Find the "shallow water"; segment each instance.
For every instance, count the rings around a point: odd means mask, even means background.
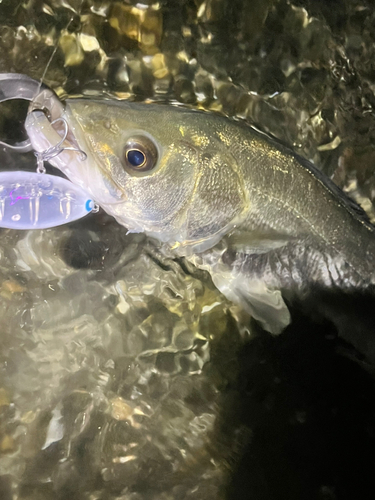
[[[181,261],[162,257],[153,243],[141,235],[130,235],[102,212],[66,227],[30,232],[0,231],[0,499],[111,499],[132,500],[250,498],[259,499],[364,498],[375,463],[371,448],[374,426],[373,382],[358,364],[350,360],[351,349],[336,340],[337,331],[325,320],[321,320],[323,305],[297,309],[292,326],[285,335],[275,339],[262,332],[214,288],[208,276]],[[179,102],[245,119],[290,144],[329,175],[363,205],[373,220],[374,178],[374,10],[367,4],[349,0],[327,8],[323,2],[254,2],[215,0],[178,2],[38,1],[26,3],[4,0],[0,5],[0,72],[22,72],[39,80],[47,67],[44,81],[62,95],[97,95]],[[14,140],[22,134],[23,106],[1,105],[0,139]],[[0,150],[1,170],[36,168],[33,154],[19,155]],[[364,301],[350,298],[345,312],[356,326],[365,315],[357,306]]]

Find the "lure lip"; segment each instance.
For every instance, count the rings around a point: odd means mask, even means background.
[[[26,75],[17,73],[0,73],[0,102],[18,99],[23,99],[31,102],[30,103],[28,114],[36,110],[43,111],[52,122],[62,116],[64,112],[64,106],[54,91],[53,91],[40,81],[35,80]],[[13,145],[0,141],[0,145],[19,153],[24,153],[33,150],[33,145],[30,138]],[[68,129],[67,140],[76,146],[76,142],[73,135]],[[60,127],[56,126],[54,128],[58,131]]]
[[[25,99],[23,100],[33,101],[38,94],[46,88],[44,84],[31,78],[26,75],[15,73],[0,73],[0,102],[17,99]],[[33,149],[32,145],[30,140],[25,140],[13,145],[0,141],[0,145],[19,153],[27,152]]]

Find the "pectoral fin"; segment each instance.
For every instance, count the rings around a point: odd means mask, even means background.
[[[251,232],[244,234],[241,230],[241,233],[233,233],[222,240],[221,244],[200,255],[195,254],[187,258],[196,266],[209,272],[216,287],[231,301],[238,304],[255,319],[260,322],[263,328],[271,333],[276,334],[280,333],[291,321],[290,313],[279,289],[275,286],[268,284],[249,268],[245,270],[242,265],[248,260],[245,256],[264,254],[285,246],[294,239],[286,235],[277,234],[273,232]],[[233,259],[227,258],[228,254],[233,255]],[[233,251],[228,253],[227,248]]]
[[[228,248],[238,253],[251,255],[252,254],[260,254],[267,253],[271,251],[285,246],[295,239],[295,238],[289,235],[280,233],[270,230],[263,231],[261,230],[257,230],[253,231],[249,231],[233,232],[226,237],[226,243]]]
[[[290,323],[291,319],[289,311],[283,299],[280,291],[275,289],[270,289],[263,281],[256,279],[250,279],[240,275],[236,277],[230,274],[212,273],[212,278],[215,285],[229,300],[239,304],[255,319],[260,322],[263,328],[273,334],[278,334]]]

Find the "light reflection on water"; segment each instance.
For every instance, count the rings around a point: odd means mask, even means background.
[[[2,374],[3,446],[2,468],[14,481],[38,489],[50,477],[52,490],[82,492],[94,488],[124,495],[129,489],[145,489],[149,499],[164,491],[167,498],[174,498],[176,487],[188,494],[195,471],[205,470],[202,481],[217,494],[223,481],[223,469],[220,465],[218,447],[213,439],[220,396],[219,390],[235,373],[235,358],[220,370],[211,364],[212,345],[220,345],[230,320],[230,307],[203,275],[204,282],[184,272],[178,263],[166,259],[160,264],[152,247],[143,247],[143,236],[125,236],[125,229],[116,228],[123,244],[123,252],[115,263],[99,270],[75,269],[66,265],[56,251],[70,229],[32,232],[20,238],[9,255],[1,260],[2,269],[12,269],[12,278],[3,281],[1,318],[3,367]]]
[[[223,486],[252,430],[229,424],[236,408],[236,398],[222,396],[238,374],[237,355],[248,321],[216,291],[204,273],[190,273],[183,263],[163,258],[141,235],[126,235],[126,231],[99,214],[72,226],[31,233],[0,232],[0,492],[4,500],[86,499],[159,500],[192,498],[206,500],[224,498]],[[154,99],[183,103],[244,118],[292,145],[361,201],[372,217],[374,193],[373,158],[374,119],[373,110],[374,11],[349,0],[327,11],[322,2],[256,2],[213,0],[190,2],[113,2],[97,0],[57,2],[0,2],[0,71],[23,72],[39,80],[56,46],[45,80],[60,94],[113,95],[119,98]],[[0,122],[1,139],[17,140],[21,129],[14,119],[15,106],[1,106]],[[1,169],[34,169],[36,160],[30,155],[17,156],[0,150]],[[274,394],[266,394],[253,415],[255,422],[263,418]],[[272,371],[261,356],[253,379],[271,378]]]

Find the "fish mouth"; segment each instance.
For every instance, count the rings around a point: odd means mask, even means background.
[[[48,90],[38,95],[31,104],[25,123],[26,130],[33,148],[39,160],[43,162],[47,161],[62,172],[73,182],[85,188],[82,176],[85,168],[78,164],[83,162],[78,157],[75,137],[70,130],[70,126],[66,117],[65,108],[56,95],[52,91]]]
[[[69,109],[69,105],[64,105],[53,91],[49,89],[45,89],[36,96],[31,103],[25,123],[25,127],[32,145],[39,158],[48,162],[65,174],[68,179],[89,193],[99,205],[123,202],[123,197],[115,196],[109,179],[106,178],[89,149],[90,149],[79,125]]]
[[[51,90],[46,88],[37,95],[30,104],[28,114],[26,125],[27,132],[32,131],[32,127],[39,127],[43,131],[48,143],[46,149],[40,149],[39,145],[34,137],[35,146],[33,143],[33,138],[30,137],[35,150],[40,153],[44,153],[48,160],[48,149],[55,148],[61,141],[61,149],[65,150],[68,148],[82,152],[75,137],[70,127],[66,116],[65,107],[56,94]],[[58,133],[59,138],[54,134],[53,130]],[[32,126],[29,126],[32,121]],[[48,126],[51,129],[48,131]]]

